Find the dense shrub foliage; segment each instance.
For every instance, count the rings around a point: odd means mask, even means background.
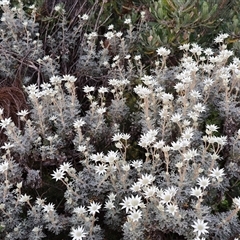
[[[190,29],[185,28],[189,36],[183,40],[175,29],[155,25],[163,23],[160,16],[167,21],[177,14],[177,1],[153,1],[148,9],[145,5],[137,9],[131,5],[122,5],[127,12],[118,10],[117,2],[92,3],[87,1],[75,8],[71,5],[57,4],[51,8],[46,4],[45,18],[38,19],[39,9],[34,5],[25,6],[21,1],[14,8],[7,0],[2,0],[0,56],[1,60],[0,73],[1,78],[0,103],[1,148],[0,167],[0,239],[96,239],[128,239],[132,240],[155,239],[239,239],[240,181],[240,60],[228,44],[232,37],[225,33],[219,33],[211,43],[198,44],[190,35],[197,32],[203,20],[208,28],[212,23],[206,9],[212,9],[211,15],[219,7],[214,4],[206,5],[205,1],[187,1],[182,10],[186,15],[179,13],[180,24],[185,24],[198,2],[206,19],[196,19]],[[114,25],[112,16],[103,18],[109,8],[120,16]],[[146,36],[151,25],[155,35]],[[167,38],[165,43],[161,39],[162,32]],[[176,55],[175,64],[170,60]],[[136,11],[127,10],[132,6]],[[148,46],[145,40],[153,46]]]

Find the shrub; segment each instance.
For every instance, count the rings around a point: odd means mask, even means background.
[[[33,38],[38,32],[38,24],[26,15],[22,5],[12,9],[6,0],[0,2],[4,12],[2,17],[9,20],[1,23],[6,29],[2,33],[1,46],[5,51],[2,57],[3,66],[2,76],[6,78],[14,78],[14,74],[7,70],[22,59],[22,64],[34,69],[39,77],[35,84],[25,80],[29,73],[27,69],[22,88],[26,95],[28,106],[20,105],[16,110],[17,121],[7,115],[4,104],[0,111],[0,125],[7,139],[1,147],[0,170],[0,193],[2,197],[0,204],[0,237],[5,239],[58,239],[63,236],[70,239],[104,239],[112,231],[118,232],[122,239],[158,239],[162,237],[188,239],[227,239],[239,237],[239,211],[240,207],[239,178],[240,135],[239,76],[240,61],[227,46],[228,34],[219,34],[214,41],[218,48],[205,48],[195,43],[186,43],[179,46],[183,56],[178,66],[169,66],[167,61],[172,51],[164,47],[157,47],[156,58],[151,65],[145,64],[142,54],[131,50],[132,43],[137,39],[140,25],[135,26],[130,18],[124,20],[126,31],[122,32],[116,30],[114,25],[109,25],[104,36],[108,43],[98,39],[98,35],[87,21],[88,15],[80,16],[79,29],[75,29],[80,46],[74,46],[75,37],[70,34],[64,8],[57,6],[52,14],[57,16],[48,22],[54,25],[46,31],[56,29],[58,33],[49,42],[51,51],[56,50],[56,55],[45,56],[43,40]],[[86,81],[80,90],[88,102],[83,106],[77,95],[79,76],[70,75],[67,69],[71,68],[68,52],[62,52],[61,61],[57,56],[61,48],[69,44],[69,49],[77,49],[77,63],[75,73],[79,70],[81,74],[94,81]],[[96,84],[99,77],[105,81]],[[57,45],[57,35],[62,43]],[[20,120],[22,128],[16,123]],[[15,51],[9,51],[15,45]]]

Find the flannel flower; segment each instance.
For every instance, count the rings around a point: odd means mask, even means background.
[[[195,220],[193,225],[190,225],[194,228],[193,232],[196,232],[198,237],[202,234],[204,235],[209,232],[206,230],[210,227],[207,226],[207,223],[204,222],[204,220],[199,219],[198,218],[196,222]]]
[[[72,237],[72,240],[81,240],[86,237],[87,233],[85,231],[84,233],[84,228],[81,226],[76,227],[78,228],[72,228],[71,232],[70,233]]]

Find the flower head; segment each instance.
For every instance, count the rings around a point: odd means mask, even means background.
[[[126,140],[125,141],[129,139],[131,137],[130,134],[124,133],[122,135],[122,139]]]
[[[124,24],[131,24],[131,19],[129,18],[127,19],[125,19]]]
[[[199,178],[198,178],[197,182],[199,186],[203,188],[204,190],[210,183],[209,178],[203,177]]]
[[[105,203],[105,207],[103,208],[109,209],[110,209],[110,210],[115,208],[115,207],[112,201],[110,200],[109,200]]]
[[[89,19],[89,16],[87,14],[83,14],[81,17],[81,19],[85,21]]]
[[[154,144],[154,148],[159,149],[163,148],[165,144],[166,143],[162,140],[160,140]]]
[[[197,112],[202,113],[200,112],[204,112],[206,107],[201,103],[197,103],[197,104],[193,106],[193,109]]]
[[[112,141],[120,141],[122,139],[123,135],[122,133],[118,133],[114,134],[114,136],[112,137]]]
[[[122,203],[119,204],[122,205],[122,209],[124,209],[125,207],[127,214],[130,211],[138,209],[138,207],[142,207],[144,206],[143,204],[140,196],[133,196],[133,195],[130,197],[125,197],[125,198]]]
[[[68,172],[72,166],[71,167],[71,163],[67,162],[64,162],[64,164],[63,162],[61,166],[60,164],[59,170],[63,171],[64,172]]]
[[[223,34],[220,34],[216,37],[214,41],[216,42],[214,43],[221,43],[225,40],[224,39],[228,38],[229,34],[225,34],[227,33]]]
[[[86,237],[87,233],[85,231],[84,233],[84,228],[81,226],[76,227],[78,228],[72,228],[71,232],[70,233],[72,237],[72,240],[81,240]]]
[[[218,126],[217,126],[213,124],[209,124],[207,125],[206,126],[206,132],[208,135],[213,133],[211,132],[217,132]]]
[[[143,163],[142,160],[133,160],[130,165],[133,167],[137,169],[140,169],[141,168]]]
[[[95,166],[95,170],[97,174],[102,175],[103,175],[107,172],[108,166],[105,164],[100,164],[97,166]]]
[[[103,35],[108,39],[110,39],[114,37],[114,33],[112,31],[109,31]]]
[[[139,220],[140,218],[141,220],[142,215],[142,211],[138,209],[139,210],[135,210],[131,211],[130,215],[128,216],[128,220],[131,220],[133,222],[138,222]]]
[[[114,201],[116,197],[116,194],[112,193],[111,192],[108,196],[108,197],[110,201]]]
[[[140,84],[134,88],[135,93],[137,93],[139,97],[143,99],[149,96],[152,92],[152,90],[148,89],[150,88],[145,87]]]
[[[190,44],[188,43],[186,44],[184,44],[178,47],[180,48],[178,49],[188,51],[190,47]]]
[[[2,129],[7,127],[12,121],[11,118],[4,118],[6,119],[2,119],[0,123],[0,125],[2,128]]]
[[[122,209],[126,208],[124,209],[126,209],[126,213],[128,213],[131,208],[130,202],[130,198],[126,197],[125,198],[122,203],[119,204],[122,205]]]
[[[189,149],[187,152],[183,153],[184,160],[187,161],[188,161],[199,155],[197,152],[197,150],[193,149]]]
[[[191,188],[191,195],[198,197],[197,198],[201,197],[203,193],[202,192],[201,188],[195,187],[196,188]]]
[[[173,195],[171,191],[167,190],[166,190],[160,195],[162,196],[160,196],[162,200],[161,199],[160,203],[165,204],[163,203],[167,204],[171,202],[172,200]]]
[[[63,78],[62,79],[66,81],[74,83],[77,79],[76,77],[68,75],[63,75]]]
[[[45,199],[37,198],[36,200],[36,204],[39,206],[44,206],[45,202]]]
[[[1,7],[3,5],[4,6],[5,5],[9,5],[10,4],[10,0],[1,0],[0,3]]]
[[[104,154],[101,152],[102,153],[98,153],[90,155],[90,159],[96,163],[99,162],[105,162],[104,158]]]
[[[80,119],[78,120],[76,120],[73,125],[74,125],[74,128],[79,128],[83,126],[86,122],[84,120]]]
[[[24,117],[28,114],[29,114],[29,111],[25,110],[22,110],[18,112],[17,115]]]
[[[14,147],[16,145],[9,143],[11,142],[6,143],[5,141],[4,146],[1,146],[1,149],[9,150],[9,149]]]
[[[165,57],[169,55],[171,51],[170,50],[165,48],[166,47],[161,47],[157,49],[157,54],[161,56]]]
[[[154,196],[158,189],[156,188],[158,187],[152,186],[150,187],[146,187],[144,190],[144,192],[145,198],[149,198]]]
[[[143,173],[142,177],[137,181],[143,186],[146,186],[152,184],[152,183],[155,179],[156,178],[152,175],[150,174],[146,174],[144,175]]]
[[[50,203],[44,206],[43,207],[43,211],[47,213],[55,211],[54,210],[54,204]]]
[[[178,206],[174,204],[168,204],[167,206],[167,210],[166,211],[170,213],[174,216],[175,214],[175,212],[176,214],[178,210]]]
[[[25,194],[23,196],[22,194],[19,200],[19,202],[25,203],[23,202],[30,202],[28,201],[32,198],[31,197]]]
[[[84,86],[83,90],[85,93],[89,93],[95,90],[95,87],[86,85],[87,86]]]
[[[199,237],[202,233],[203,235],[209,232],[206,230],[210,227],[207,226],[207,223],[204,223],[204,220],[198,219],[196,222],[195,220],[193,225],[190,225],[194,228],[193,232],[197,232],[197,236]]]
[[[82,215],[86,213],[87,212],[84,206],[79,206],[81,207],[77,207],[73,209],[73,212],[77,214],[78,215]]]
[[[183,115],[179,113],[175,113],[171,118],[171,121],[176,123],[180,122],[182,116]]]
[[[52,178],[55,179],[56,179],[56,181],[60,180],[64,178],[65,172],[60,169],[55,170],[57,171],[53,171],[53,174],[51,174]]]
[[[191,47],[190,52],[192,52],[194,54],[201,55],[202,49],[203,51],[202,47],[201,47],[195,43],[192,43],[192,49]]]
[[[141,59],[141,55],[136,55],[134,58],[134,60],[139,61]]]
[[[224,170],[225,169],[219,169],[217,166],[215,169],[211,170],[211,174],[208,176],[215,177],[218,181],[222,179],[223,176],[225,175]]]
[[[156,130],[149,130],[149,131],[141,136],[139,143],[139,145],[143,147],[147,147],[148,146],[154,142],[155,142],[157,134],[158,134],[158,131]]]
[[[101,208],[101,204],[97,203],[96,203],[93,201],[90,205],[89,207],[88,205],[88,210],[90,214],[95,215],[97,213],[99,213],[99,209]]]
[[[110,164],[112,164],[119,159],[118,152],[110,151],[109,151],[107,155],[106,157],[105,155],[104,161]]]
[[[0,173],[3,173],[9,169],[9,162],[5,160],[4,162],[0,164]]]
[[[131,196],[130,199],[129,204],[130,202],[131,209],[137,209],[138,207],[142,207],[143,205],[142,201],[140,196],[136,195],[137,196]]]
[[[132,190],[130,191],[137,192],[141,191],[141,186],[142,186],[140,182],[135,182],[131,187],[130,189]]]
[[[233,197],[233,203],[238,207],[236,208],[240,209],[240,197],[237,198],[236,196],[234,199]]]

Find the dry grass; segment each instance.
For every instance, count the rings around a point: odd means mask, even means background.
[[[16,113],[20,111],[28,108],[26,101],[26,99],[24,93],[21,88],[13,86],[9,86],[11,87],[1,87],[0,90],[0,108],[4,109],[3,116],[3,118],[7,118],[11,117],[12,121],[16,124],[15,125],[21,128],[23,127],[19,117]],[[7,139],[6,135],[4,134],[4,130],[0,130],[0,145],[2,145]]]

